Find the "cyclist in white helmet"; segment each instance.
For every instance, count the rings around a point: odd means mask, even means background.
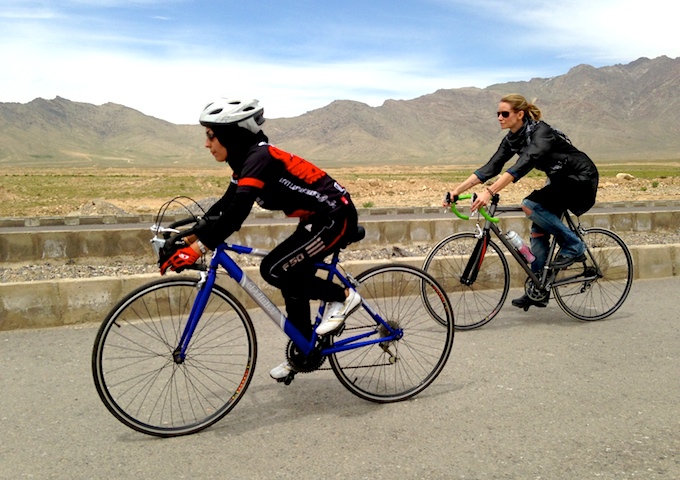
[[[190,245],[177,251],[161,265],[161,275],[168,269],[176,270],[192,264],[209,249],[214,249],[240,227],[249,214],[254,201],[267,210],[281,210],[289,217],[299,217],[300,221],[294,233],[271,251],[261,262],[260,271],[264,280],[282,291],[288,318],[308,339],[311,335],[310,299],[329,301],[321,324],[317,328],[317,334],[324,335],[335,331],[344,323],[345,317],[360,305],[361,297],[355,291],[316,276],[315,263],[328,255],[333,248],[353,235],[357,229],[357,212],[346,190],[322,170],[298,156],[285,152],[270,144],[260,125],[264,124],[263,109],[255,99],[220,98],[205,106],[199,120],[206,130],[206,145],[217,162],[226,162],[233,171],[230,185],[222,198],[207,211],[206,217],[218,218],[198,231],[196,237],[186,238]],[[283,380],[294,369],[288,362],[284,362],[269,373],[274,379]]]

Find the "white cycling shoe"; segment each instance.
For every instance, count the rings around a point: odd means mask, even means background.
[[[331,302],[327,305],[326,310],[322,319],[316,330],[317,335],[324,335],[334,331],[341,327],[345,321],[346,317],[359,307],[362,301],[361,297],[355,290],[350,289],[347,297],[344,302]]]
[[[294,373],[298,373],[291,365],[287,360],[270,371],[270,375],[273,379],[278,380],[282,380],[286,378],[289,374]]]

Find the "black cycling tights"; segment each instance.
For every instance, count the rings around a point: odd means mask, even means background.
[[[260,273],[265,281],[281,290],[285,303],[288,318],[307,339],[311,337],[311,324],[310,299],[342,302],[345,298],[344,287],[316,276],[315,263],[322,260],[329,254],[331,249],[347,234],[356,230],[356,220],[352,218],[348,219],[340,216],[311,219],[307,222],[301,222],[293,234],[272,250],[261,262]]]

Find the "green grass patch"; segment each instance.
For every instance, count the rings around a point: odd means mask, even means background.
[[[34,215],[36,210],[41,211],[43,215],[61,215],[77,209],[87,202],[96,199],[115,200],[153,199],[166,200],[178,195],[185,195],[197,199],[213,196],[221,196],[227,188],[229,180],[228,176],[203,176],[138,175],[108,175],[103,171],[102,175],[88,174],[83,175],[62,173],[56,174],[43,173],[32,174],[23,172],[17,175],[0,175],[0,217],[28,216]]]
[[[221,166],[217,169],[197,169],[164,168],[150,169],[62,168],[58,169],[9,167],[0,172],[0,217],[11,217],[63,215],[76,210],[86,203],[98,199],[112,202],[123,201],[129,204],[144,205],[144,198],[165,201],[176,196],[183,195],[198,199],[222,195],[228,186],[230,177],[230,170]],[[384,184],[393,181],[408,181],[418,185],[420,180],[438,179],[448,184],[454,185],[469,177],[477,166],[406,166],[400,165],[392,167],[340,168],[336,170],[328,169],[329,173],[340,182],[361,180],[366,181],[377,180]],[[666,162],[608,163],[598,165],[602,181],[614,177],[619,173],[628,173],[639,179],[648,180],[645,188],[656,189],[664,184],[663,180],[672,177],[680,178],[680,160]],[[364,209],[372,207],[375,203],[369,198],[362,199]],[[527,177],[544,177],[544,172],[532,171]]]
[[[680,177],[680,166],[672,165],[651,164],[647,165],[637,164],[630,164],[608,165],[598,165],[598,170],[601,177],[614,177],[619,173],[627,173],[641,179],[660,179],[672,177]]]

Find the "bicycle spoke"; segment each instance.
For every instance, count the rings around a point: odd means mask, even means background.
[[[631,288],[634,274],[631,254],[624,242],[615,234],[609,230],[598,228],[584,229],[583,238],[588,247],[586,265],[579,264],[559,272],[556,278],[557,285],[553,289],[556,301],[567,314],[579,320],[591,321],[607,318],[619,309],[626,299]],[[593,272],[599,272],[598,278],[583,281],[583,277],[590,277]],[[569,279],[578,269],[583,269],[581,274]],[[568,280],[574,283],[559,284]]]
[[[337,353],[331,356],[331,366],[339,380],[352,392],[365,399],[378,402],[388,402],[406,399],[420,392],[432,382],[443,368],[450,353],[453,340],[453,320],[450,307],[441,289],[432,278],[420,270],[406,266],[387,265],[368,270],[356,278],[360,283],[358,290],[367,304],[392,328],[403,331],[403,337],[397,340],[389,340],[366,347]],[[347,319],[345,328],[336,341],[347,339],[366,329],[376,330],[376,322],[366,310],[360,308]],[[378,333],[386,337],[388,331],[382,326],[377,326]],[[440,321],[441,317],[445,319],[444,325]]]
[[[98,333],[93,354],[93,371],[98,393],[109,410],[121,421],[132,428],[151,435],[172,436],[194,433],[216,422],[230,411],[238,401],[252,377],[256,352],[254,331],[245,310],[225,291],[215,286],[189,345],[182,364],[175,363],[174,353],[192,307],[197,289],[195,280],[177,278],[160,280],[137,290],[124,299],[114,308]]]
[[[422,268],[436,278],[446,291],[453,309],[456,329],[467,330],[483,326],[496,316],[506,299],[510,284],[509,269],[506,258],[495,242],[488,240],[486,252],[473,285],[466,285],[461,282],[467,265],[479,240],[473,232],[456,234],[444,239],[428,253]]]

